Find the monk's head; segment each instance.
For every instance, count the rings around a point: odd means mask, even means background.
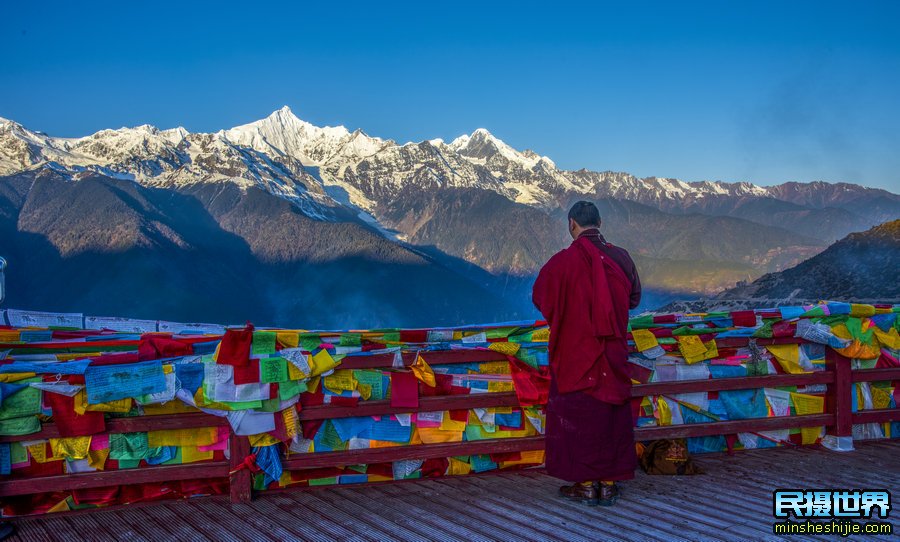
[[[576,239],[584,230],[592,228],[599,228],[601,224],[601,218],[598,208],[593,203],[586,201],[577,201],[571,208],[568,213],[568,226],[569,232],[573,239]]]

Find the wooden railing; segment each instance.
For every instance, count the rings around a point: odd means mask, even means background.
[[[852,425],[900,420],[900,408],[851,413],[852,383],[900,380],[900,368],[885,368],[851,371],[850,361],[828,348],[825,370],[802,374],[789,374],[661,382],[633,385],[632,397],[823,384],[827,386],[825,413],[820,414],[744,419],[680,425],[635,428],[635,439],[639,441],[719,435],[793,428],[825,426],[829,435],[851,437]],[[190,464],[27,478],[0,479],[0,497],[98,487],[204,478],[228,479],[232,502],[245,502],[251,499],[251,472],[240,467],[251,452],[248,438],[231,434],[229,438],[230,459],[226,461],[209,461]],[[419,459],[540,450],[545,446],[542,436],[460,442],[288,455],[282,464],[285,470],[391,462],[406,459]],[[392,407],[389,400],[363,401],[356,407],[326,404],[304,407],[299,414],[300,421],[463,409],[519,406],[515,392],[493,392],[478,394],[421,397],[417,409]],[[228,426],[226,419],[202,413],[107,419],[107,431],[112,433]],[[460,351],[422,352],[431,366],[461,363],[505,361],[506,355],[491,351]],[[393,355],[346,357],[341,364],[342,369],[392,368]],[[59,432],[53,423],[45,423],[40,433],[0,437],[0,442],[39,440],[58,437]],[[759,346],[802,342],[794,338],[754,339]],[[747,346],[748,339],[724,339],[717,342],[721,348]],[[404,353],[403,360],[406,367],[415,362],[415,353]]]

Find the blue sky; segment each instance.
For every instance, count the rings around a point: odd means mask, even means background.
[[[692,180],[715,179],[771,184],[791,180],[850,181],[900,191],[900,120],[900,2],[635,2],[627,3],[493,2],[336,3],[202,2],[17,2],[5,5],[0,20],[0,115],[53,135],[79,136],[104,128],[147,123],[163,127],[182,125],[192,131],[211,131],[255,120],[286,104],[300,117],[316,124],[340,124],[399,141],[454,137],[483,126],[516,148],[531,148],[554,159],[561,168],[629,171],[640,176],[669,176]]]

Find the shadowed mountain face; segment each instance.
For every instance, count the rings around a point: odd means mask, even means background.
[[[798,262],[820,250],[821,241],[785,230],[729,217],[698,215],[672,215],[635,202],[603,199],[597,201],[603,221],[601,229],[610,242],[627,248],[632,254],[649,286],[683,294],[704,292],[709,284],[731,284],[758,274],[758,270],[779,269]],[[407,190],[378,210],[382,223],[402,233],[410,243],[432,245],[449,254],[460,257],[494,273],[503,272],[520,276],[533,276],[550,256],[572,241],[567,232],[567,221],[562,208],[550,214],[523,204],[514,203],[491,191],[467,188],[450,188],[427,191]]]
[[[246,319],[265,325],[320,327],[430,325],[481,321],[486,319],[524,317],[529,305],[520,302],[518,308],[430,258],[393,243],[359,223],[319,222],[306,217],[288,202],[256,189],[243,190],[228,184],[207,184],[180,191],[144,188],[132,182],[94,176],[72,183],[48,171],[34,176],[25,174],[0,180],[0,251],[9,257],[9,305],[39,309],[179,320],[243,323]]]
[[[735,288],[722,293],[721,298],[751,298],[848,299],[868,299],[895,300],[900,298],[900,220],[894,220],[860,233],[854,233],[835,243],[816,256],[793,267],[777,273],[768,274],[748,285]]]
[[[788,183],[768,188],[747,183],[688,182],[667,178],[638,178],[627,173],[560,170],[549,157],[514,149],[482,128],[447,143],[439,139],[402,144],[339,127],[318,127],[301,120],[285,107],[262,120],[214,133],[190,133],[181,128],[161,130],[151,126],[104,130],[83,138],[55,138],[0,118],[0,189],[0,253],[10,259],[10,306],[164,318],[312,326],[428,325],[535,317],[529,289],[540,266],[569,242],[565,213],[575,200],[595,200],[603,218],[602,231],[609,241],[630,250],[638,266],[646,294],[641,310],[673,299],[715,294],[736,284],[796,265],[843,236],[900,216],[900,195],[845,183]]]

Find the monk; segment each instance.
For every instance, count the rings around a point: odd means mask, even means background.
[[[637,465],[630,400],[631,380],[626,370],[628,310],[640,304],[641,286],[635,266],[627,251],[608,243],[598,231],[602,220],[594,203],[579,200],[568,213],[568,228],[574,243],[553,256],[542,268],[533,288],[533,301],[550,325],[549,351],[551,378],[546,427],[546,468],[550,475],[574,483],[559,489],[562,497],[589,505],[613,506],[621,493],[616,481],[632,479]]]

